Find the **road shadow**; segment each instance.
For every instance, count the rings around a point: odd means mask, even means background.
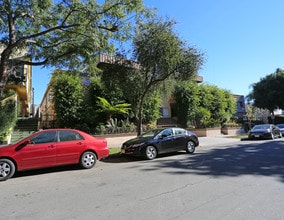
[[[129,162],[146,161],[150,161],[141,156],[136,156],[128,155],[117,153],[118,154],[113,154],[106,158],[102,160],[101,161],[101,162],[110,163],[125,163]],[[184,152],[180,151],[181,152],[176,152],[164,154],[158,155],[157,159],[158,158],[161,158],[173,156],[179,155],[186,154],[185,150]]]
[[[11,178],[16,178],[28,176],[32,176],[45,174],[52,173],[56,173],[69,171],[73,171],[82,170],[82,168],[78,165],[74,164],[76,165],[69,165],[54,167],[38,169],[23,171],[16,172],[14,176]]]
[[[178,160],[160,160],[155,162],[150,169],[153,170],[153,168],[159,170],[168,167],[176,168],[176,170],[169,172],[175,175],[187,174],[189,173],[201,175],[207,175],[217,177],[226,176],[235,177],[233,176],[249,175],[272,176],[277,177],[282,182],[284,182],[284,141],[280,140],[275,141],[269,141],[265,142],[251,141],[247,143],[238,145],[238,144],[230,147],[226,146],[202,152],[197,150],[194,154],[187,157],[182,157]]]

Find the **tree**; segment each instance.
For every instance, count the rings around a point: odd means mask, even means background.
[[[210,127],[216,125],[221,125],[226,122],[230,120],[236,109],[236,104],[234,99],[232,95],[228,91],[221,89],[216,86],[206,85],[202,85],[198,86],[197,84],[189,83],[185,83],[183,84],[179,84],[176,88],[174,94],[176,101],[179,123],[183,122],[181,125],[185,127],[191,125],[197,127]]]
[[[53,98],[54,108],[56,113],[56,117],[57,125],[61,127],[67,127],[74,128],[78,125],[82,123],[81,117],[84,117],[83,111],[84,107],[84,101],[83,103],[84,94],[84,90],[78,73],[74,73],[63,71],[58,72],[54,73],[52,78],[51,85],[53,93]]]
[[[116,40],[122,40],[127,39],[127,30],[129,29],[131,21],[130,16],[141,15],[144,11],[142,0],[108,0],[100,4],[93,0],[84,1],[76,0],[72,1],[62,0],[57,1],[45,0],[40,0],[36,1],[32,0],[21,1],[7,0],[0,0],[0,49],[1,53],[0,68],[0,95],[1,95],[11,73],[17,66],[28,65],[66,67],[70,68],[77,67],[79,63],[93,61],[95,55],[101,52],[108,51],[113,51],[113,46],[111,39]],[[15,59],[13,58],[21,56],[23,50],[28,53],[24,55],[30,59]],[[15,60],[12,65],[11,59]]]
[[[205,127],[210,127],[216,125],[221,125],[229,121],[232,116],[236,111],[236,105],[234,97],[230,94],[230,92],[217,87],[218,86],[206,85],[204,84],[199,87],[200,99],[200,107],[207,109],[210,113],[209,117],[205,118],[202,122]]]
[[[200,127],[199,126],[194,119],[196,118],[196,114],[202,112],[199,108],[200,98],[198,94],[199,92],[197,83],[193,82],[187,83],[189,82],[186,82],[182,83],[176,84],[173,95],[175,99],[176,103],[176,109],[178,118],[178,122],[181,126],[185,128],[191,125],[196,127]],[[205,115],[204,113],[203,111],[203,115]]]
[[[126,102],[131,104],[131,110],[129,115],[129,119],[137,123],[138,107],[140,96],[141,86],[140,82],[142,73],[137,69],[132,67],[138,64],[132,61],[124,59],[119,56],[116,57],[116,62],[111,64],[104,67],[102,75],[102,79],[104,87],[104,96],[113,103],[121,103]],[[160,108],[162,101],[161,97],[161,92],[160,88],[157,88],[153,91],[148,92],[143,105],[142,116],[143,120],[143,124],[151,124],[156,123],[157,119],[160,118]]]
[[[129,91],[128,93],[132,98],[136,100],[137,112],[137,117],[138,135],[142,133],[143,109],[144,104],[147,94],[152,92],[168,80],[172,78],[177,79],[186,79],[188,80],[196,75],[198,70],[202,64],[202,54],[198,53],[194,48],[187,47],[185,43],[179,39],[179,37],[174,33],[173,29],[175,22],[171,21],[164,21],[152,19],[146,23],[139,23],[133,41],[133,58],[131,59],[138,63],[131,63],[127,66],[135,66],[135,68],[128,68],[125,70],[130,76],[125,82],[127,83]]]
[[[248,96],[248,100],[253,101],[253,105],[256,107],[269,110],[272,115],[274,115],[274,110],[278,108],[283,109],[284,109],[284,98],[283,100],[284,92],[284,72],[282,69],[278,69],[273,73],[268,75],[260,79],[260,81],[252,85],[253,89],[249,94]]]

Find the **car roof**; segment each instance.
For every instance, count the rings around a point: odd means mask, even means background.
[[[38,131],[60,131],[64,130],[73,131],[80,131],[75,129],[69,128],[51,128],[49,129],[43,129]]]

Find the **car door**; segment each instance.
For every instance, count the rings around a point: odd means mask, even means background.
[[[159,139],[159,152],[162,153],[170,152],[175,151],[176,144],[174,139],[173,130],[172,128],[169,128],[164,130],[158,135]]]
[[[47,132],[43,132],[36,135],[32,137],[27,145],[18,149],[17,156],[19,163],[19,169],[27,169],[40,168],[52,166],[56,165],[56,152],[55,148],[56,142],[56,131],[49,131]]]
[[[85,141],[84,139],[77,131],[62,130],[60,131],[59,132],[59,142],[57,143],[56,150],[56,162],[58,165],[65,164],[70,164],[79,163],[79,158],[85,146]]]
[[[175,144],[176,150],[184,150],[186,147],[186,143],[187,145],[188,138],[186,134],[186,130],[179,128],[175,128],[173,129],[174,131],[174,136],[175,142],[174,140]]]

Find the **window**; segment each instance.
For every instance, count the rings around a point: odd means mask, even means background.
[[[172,129],[167,129],[162,132],[162,136],[166,137],[169,136],[173,135],[173,133]]]
[[[60,131],[59,134],[59,141],[62,142],[69,141],[80,140],[84,140],[84,139],[79,133],[72,131]]]
[[[56,131],[51,131],[53,132],[47,132],[41,133],[37,135],[30,139],[30,141],[32,144],[36,144],[47,143],[54,142],[56,141],[55,136],[56,138]]]
[[[187,132],[183,129],[175,129],[175,134],[178,135],[184,134]]]
[[[160,113],[162,117],[168,117],[169,115],[169,109],[165,107],[161,107],[160,109]]]
[[[242,101],[238,101],[237,104],[237,105],[239,108],[243,108],[244,106],[243,102]]]

